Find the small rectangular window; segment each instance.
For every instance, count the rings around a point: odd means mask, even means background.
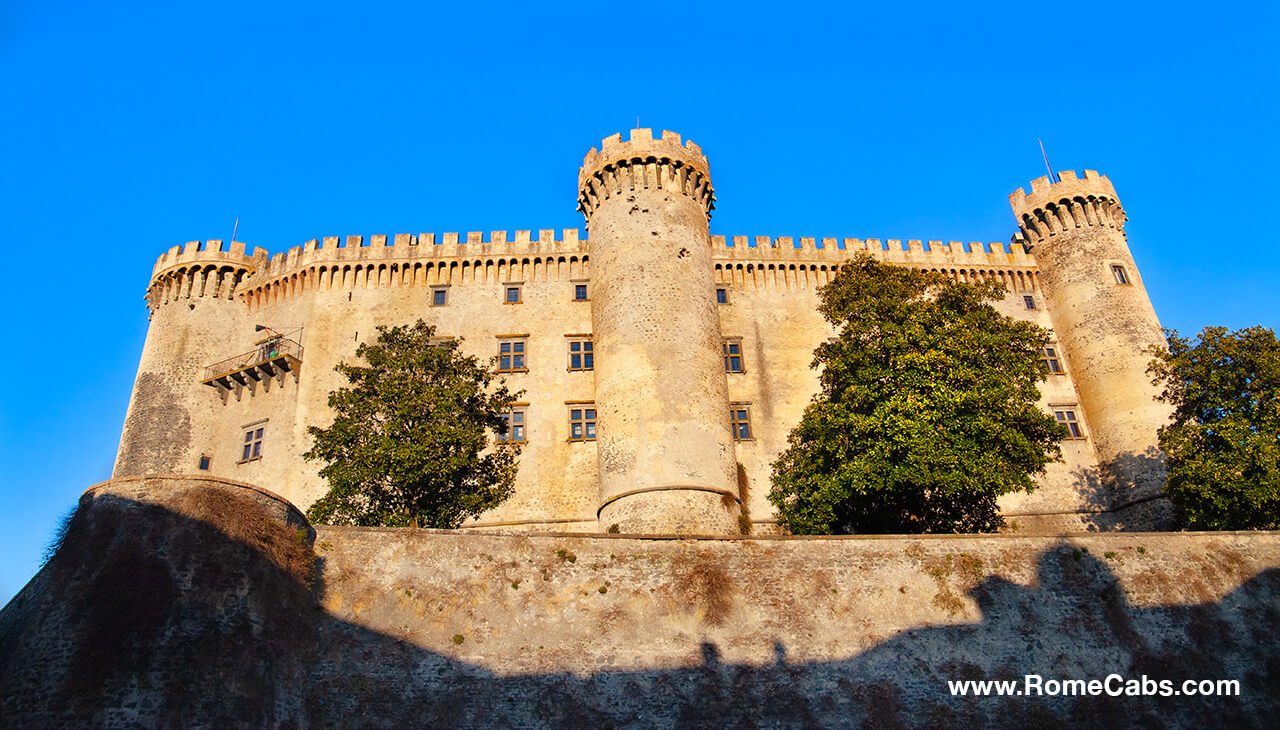
[[[1025,308],[1029,310],[1033,310],[1037,309],[1036,303],[1034,297],[1029,295],[1024,295]]]
[[[516,304],[521,303],[521,287],[508,285],[505,289],[505,296],[504,303],[509,304]]]
[[[736,404],[731,406],[731,423],[734,436],[734,439],[739,441],[750,440],[753,438],[750,424],[750,414],[748,406]]]
[[[1067,431],[1069,439],[1083,439],[1084,437],[1075,413],[1073,410],[1055,410],[1054,414],[1057,421]]]
[[[205,471],[209,470],[211,466],[211,457],[207,455],[202,455],[199,460],[199,464],[198,468]]]
[[[1128,284],[1129,282],[1125,268],[1121,265],[1112,265],[1111,269],[1116,282],[1119,284]]]
[[[723,352],[725,373],[744,373],[743,366],[742,350],[740,340],[733,340],[726,340],[723,345]]]
[[[432,289],[432,295],[431,306],[435,307],[446,306],[447,304],[447,289],[443,288]]]
[[[728,296],[728,292],[726,287],[716,287],[716,300],[718,304],[729,304]]]
[[[1061,366],[1055,347],[1047,347],[1043,349],[1040,360],[1046,367],[1049,374],[1063,374],[1064,372]]]
[[[588,289],[587,284],[583,283],[574,284],[574,301],[588,301]]]
[[[526,371],[526,341],[522,339],[516,339],[504,338],[499,341],[499,362],[498,371],[504,372]]]
[[[241,462],[262,458],[262,453],[264,430],[264,426],[249,427],[244,433],[244,437]]]
[[[596,439],[596,410],[594,403],[572,404],[569,409],[570,425],[570,441],[587,441]]]
[[[590,340],[573,340],[569,342],[569,353],[570,359],[569,366],[569,370],[574,371],[594,370],[594,363],[593,342]]]
[[[505,431],[497,436],[497,441],[501,443],[527,443],[527,411],[525,405],[514,406],[503,416]]]

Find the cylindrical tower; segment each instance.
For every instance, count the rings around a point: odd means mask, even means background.
[[[1020,188],[1009,199],[1024,237],[1031,246],[1059,345],[1066,351],[1084,415],[1100,463],[1103,480],[1111,490],[1117,528],[1146,529],[1162,527],[1171,512],[1162,495],[1166,477],[1164,457],[1157,447],[1157,429],[1168,421],[1172,408],[1155,400],[1158,391],[1146,373],[1153,347],[1165,347],[1166,341],[1126,241],[1124,227],[1126,216],[1109,178],[1087,169],[1082,180],[1068,170],[1053,184],[1046,176],[1033,181],[1030,195]]]
[[[222,251],[222,241],[211,240],[204,244],[193,242],[172,249],[157,260],[146,297],[151,316],[112,477],[195,472],[199,469],[200,449],[213,442],[206,414],[218,398],[201,380],[206,366],[235,353],[226,352],[232,333],[242,326],[247,315],[244,304],[234,299],[241,282],[254,272],[257,264],[265,262],[265,250],[256,249],[257,259],[244,256],[244,243],[232,243],[229,251]]]
[[[615,134],[587,154],[579,175],[579,207],[586,219],[592,278],[591,300],[594,344],[600,490],[599,525],[605,531],[615,525],[629,533],[735,534],[740,505],[736,489],[736,467],[714,284],[708,223],[714,200],[707,161],[697,146],[666,130],[657,141],[648,129],[635,129],[627,143]]]

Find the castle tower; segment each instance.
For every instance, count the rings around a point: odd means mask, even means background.
[[[1124,227],[1126,216],[1109,178],[1087,169],[1082,180],[1068,170],[1053,184],[1046,176],[1033,181],[1030,195],[1020,188],[1009,197],[1013,212],[1037,262],[1041,282],[1058,343],[1067,354],[1085,418],[1102,470],[1103,480],[1111,490],[1117,528],[1146,529],[1161,527],[1168,514],[1167,501],[1154,499],[1162,493],[1167,474],[1163,456],[1157,449],[1157,429],[1168,421],[1172,409],[1155,400],[1158,391],[1146,373],[1153,346],[1165,346],[1166,341],[1126,241]]]
[[[234,242],[224,251],[222,241],[212,240],[204,244],[194,241],[170,250],[157,260],[146,297],[151,317],[113,471],[113,478],[149,474],[194,473],[199,469],[200,447],[214,441],[207,414],[217,399],[211,389],[200,383],[207,365],[228,356],[228,336],[246,320],[244,304],[234,300],[238,285],[265,261],[266,251],[258,248],[252,258],[244,254],[244,243]]]
[[[586,219],[592,275],[591,305],[594,342],[600,496],[598,519],[602,531],[617,524],[624,533],[736,534],[739,511],[734,444],[729,422],[727,387],[714,286],[708,223],[714,200],[707,160],[696,145],[666,130],[657,141],[648,129],[635,129],[626,143],[615,134],[587,154],[579,175],[579,207]]]

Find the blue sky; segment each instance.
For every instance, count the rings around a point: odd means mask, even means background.
[[[1044,172],[1036,139],[1043,139],[1055,169],[1097,169],[1112,178],[1129,215],[1130,244],[1163,323],[1189,333],[1208,325],[1280,325],[1280,254],[1274,221],[1278,194],[1276,7],[1275,3],[945,4],[556,3],[552,4],[324,2],[112,3],[9,0],[0,9],[0,196],[8,261],[3,343],[8,364],[0,420],[0,603],[32,576],[58,516],[91,484],[108,478],[147,324],[143,296],[153,261],[170,246],[193,239],[228,238],[238,215],[239,239],[277,252],[322,235],[582,227],[575,205],[577,167],[588,148],[635,125],[675,130],[701,144],[709,157],[719,200],[713,233],[1007,241],[1015,230],[1006,195]]]

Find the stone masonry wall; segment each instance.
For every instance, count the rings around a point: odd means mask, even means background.
[[[1274,623],[1280,616],[1280,534],[1116,534],[1064,537],[922,537],[698,540],[564,536],[470,535],[377,529],[319,528],[316,546],[322,561],[323,604],[331,616],[399,641],[421,655],[433,691],[461,702],[448,716],[463,725],[506,724],[535,727],[548,718],[576,718],[619,727],[690,725],[970,727],[1036,720],[1044,725],[1182,725],[1222,720],[1255,727],[1280,708],[1274,688],[1280,679]],[[1102,679],[1115,672],[1127,679],[1240,679],[1243,693],[1235,698],[1036,697],[958,698],[947,693],[947,679],[1017,679],[1028,673],[1056,679]],[[386,667],[370,679],[393,697],[417,694],[424,676]],[[495,692],[470,702],[478,673]],[[358,661],[334,664],[333,675],[350,673],[363,666]]]
[[[209,479],[178,477],[110,482],[90,490],[59,556],[0,613],[0,725],[63,727],[239,726],[332,727],[929,727],[1270,727],[1280,710],[1280,533],[1114,533],[1057,537],[985,536],[711,539],[319,527],[314,535],[315,584],[309,593],[295,562],[298,513],[259,489]],[[1051,694],[980,697],[951,695],[947,680],[1012,680],[1020,690],[1028,673],[1046,680],[1170,680],[1237,680],[1239,695],[1221,697]]]
[[[1154,349],[1166,345],[1158,320],[1126,242],[1124,227],[1126,217],[1109,179],[1090,170],[1081,178],[1066,170],[1055,183],[1044,177],[1034,181],[1029,196],[1020,188],[1009,199],[1024,236],[1032,244],[1041,266],[1041,279],[1062,346],[1074,362],[1074,380],[1091,422],[1092,437],[1100,464],[1100,473],[1112,507],[1126,510],[1118,519],[1130,529],[1162,529],[1172,517],[1166,501],[1150,502],[1163,492],[1166,475],[1164,458],[1155,445],[1158,428],[1168,422],[1172,408],[1155,400],[1158,391],[1145,371]]]
[[[330,237],[269,258],[260,248],[249,260],[257,272],[239,284],[235,302],[192,296],[192,287],[172,285],[165,274],[209,257],[221,242],[193,243],[161,257],[151,295],[154,314],[122,443],[120,475],[194,470],[201,455],[212,456],[211,476],[271,485],[304,509],[326,490],[316,465],[301,458],[310,445],[307,426],[328,424],[327,394],[343,383],[332,367],[373,336],[377,325],[407,324],[420,317],[437,326],[440,335],[464,337],[462,351],[486,358],[497,354],[497,334],[527,334],[529,372],[508,375],[509,384],[526,392],[529,437],[514,498],[468,526],[485,529],[524,525],[534,529],[591,529],[599,503],[596,442],[569,442],[568,402],[595,398],[595,373],[568,370],[568,336],[591,336],[591,307],[600,279],[593,276],[585,240],[572,228],[558,238],[550,231],[509,233]],[[723,336],[743,338],[744,373],[728,375],[729,401],[750,404],[753,440],[734,442],[735,458],[744,466],[748,510],[756,532],[774,531],[774,510],[767,500],[771,466],[816,387],[816,372],[810,369],[813,348],[831,334],[816,310],[816,288],[830,279],[840,263],[864,252],[894,264],[940,270],[958,280],[993,277],[1010,285],[1009,295],[997,306],[1003,313],[1052,326],[1034,260],[1017,244],[1008,251],[1000,244],[919,241],[711,236],[711,258],[716,284],[727,288],[728,304],[717,306]],[[1087,439],[1064,443],[1064,462],[1050,466],[1037,491],[1001,500],[1009,519],[1023,530],[1099,529],[1105,514],[1088,413],[1074,389],[1075,364],[1060,350],[1063,372],[1042,384],[1042,404],[1078,404]],[[223,395],[201,382],[205,365],[254,348],[256,323],[289,333],[302,326],[303,363],[299,373]],[[266,421],[263,458],[242,463],[240,453],[245,427]],[[522,284],[522,304],[503,304],[506,283]],[[430,306],[435,288],[447,291],[447,306]],[[588,301],[572,300],[577,283],[588,285]],[[169,455],[164,459],[138,458],[158,449]],[[1031,296],[1039,308],[1028,310],[1022,297]]]

